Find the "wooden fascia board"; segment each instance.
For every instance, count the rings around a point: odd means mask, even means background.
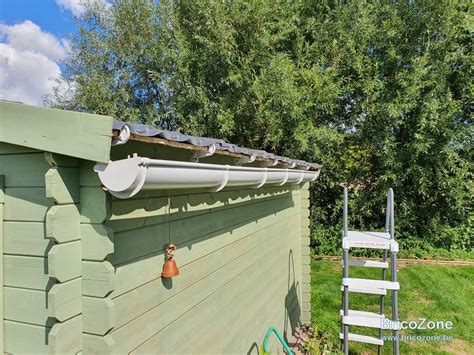
[[[0,101],[0,142],[2,142],[57,153],[82,159],[107,163],[110,158],[113,120],[111,117],[64,110],[36,107],[20,104]]]

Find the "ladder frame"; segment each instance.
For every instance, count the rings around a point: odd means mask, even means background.
[[[343,317],[349,315],[349,286],[343,286],[342,295],[342,303],[341,332],[343,336],[341,343],[342,349],[345,355],[349,354],[349,325],[343,323]],[[393,189],[389,187],[387,195],[386,218],[385,230],[390,236],[390,240],[395,240],[394,221],[394,196]],[[347,187],[344,187],[343,223],[343,238],[348,237],[348,194]],[[397,282],[397,252],[390,249],[391,282]],[[398,290],[391,290],[392,294],[392,321],[398,322]],[[343,249],[343,278],[349,278],[349,249]],[[393,340],[393,354],[399,355],[399,341],[398,337],[399,331],[396,327],[392,330]],[[385,295],[380,296],[379,314],[383,315],[384,311],[384,307]],[[383,250],[382,262],[386,262],[388,257],[388,250]],[[386,273],[387,269],[383,267],[381,277],[382,281],[386,279]],[[381,355],[381,349],[382,345],[377,345],[378,355]],[[382,327],[379,330],[379,339],[382,339]]]

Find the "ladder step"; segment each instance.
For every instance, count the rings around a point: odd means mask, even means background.
[[[357,315],[342,316],[342,323],[348,325],[368,327],[372,328],[381,329],[392,329],[399,328],[396,323],[393,322],[387,318],[376,313],[371,313],[373,314],[363,316]]]
[[[385,232],[374,232],[352,231],[348,231],[347,237],[343,238],[343,249],[358,248],[380,249],[385,250],[389,250],[393,252],[398,252],[398,244],[395,240],[391,238],[390,234]]]
[[[395,282],[383,280],[364,279],[356,278],[343,278],[342,283],[343,286],[369,288],[374,288],[390,290],[399,290],[400,286],[398,282]]]
[[[386,317],[382,314],[377,314],[372,312],[353,310],[348,310],[349,316],[358,316],[369,317],[373,317],[376,315],[380,316],[378,317],[380,318],[384,318]],[[343,311],[341,308],[340,313],[340,315],[343,316]]]
[[[386,262],[369,260],[351,259],[349,261],[349,266],[372,267],[370,268],[381,268],[388,269],[390,263]],[[341,264],[343,264],[343,261],[341,261]]]
[[[359,293],[377,295],[386,295],[387,293],[386,289],[372,288],[354,287],[350,287],[349,285],[349,292],[354,293]],[[341,286],[341,291],[344,291],[344,286]]]
[[[377,345],[381,345],[381,347],[384,343],[383,339],[380,339],[375,337],[350,333],[348,335],[348,340],[358,342],[372,344]],[[341,332],[339,335],[340,339],[343,339],[343,335]]]

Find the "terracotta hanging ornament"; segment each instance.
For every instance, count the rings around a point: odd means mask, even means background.
[[[162,274],[161,274],[163,278],[171,278],[179,275],[179,270],[174,259],[173,258],[173,253],[176,249],[176,245],[169,243],[165,245],[165,250],[166,260],[163,266]]]

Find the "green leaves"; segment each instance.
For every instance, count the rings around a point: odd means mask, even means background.
[[[446,225],[456,226],[465,222],[470,204],[472,173],[472,39],[468,29],[469,7],[448,1],[426,2],[386,2],[379,4],[306,0],[286,2],[261,0],[205,1],[187,1],[115,0],[110,10],[93,3],[85,16],[78,19],[79,31],[72,43],[72,52],[66,63],[66,79],[77,89],[73,101],[58,98],[58,106],[105,114],[129,121],[151,123],[190,134],[222,138],[239,145],[266,150],[282,155],[320,162],[326,167],[313,189],[313,224],[327,229],[337,224],[341,216],[342,185],[348,185],[352,191],[353,211],[361,214],[351,222],[356,227],[378,227],[383,225],[383,209],[386,189],[393,186],[397,200],[397,228],[401,233],[431,240]]]

